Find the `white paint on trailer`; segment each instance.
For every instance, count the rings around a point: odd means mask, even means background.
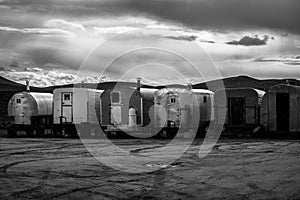
[[[100,97],[103,91],[104,90],[99,90],[84,88],[61,88],[53,90],[54,107],[54,111],[53,115],[54,124],[60,124],[62,118],[62,122],[77,124],[85,123],[85,122],[93,124],[98,124],[98,116],[100,117],[101,110],[96,108],[101,108],[101,102]]]
[[[129,110],[129,118],[128,127],[131,128],[136,127],[137,125],[137,121],[136,116],[137,118],[136,111],[132,106]]]
[[[111,124],[115,125],[119,125],[122,124],[122,109],[123,105],[122,104],[121,91],[118,91],[114,90],[110,93],[111,111]]]

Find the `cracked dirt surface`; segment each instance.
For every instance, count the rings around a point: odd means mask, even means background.
[[[207,157],[198,159],[199,148],[202,142],[201,140],[195,142],[183,156],[178,159],[169,167],[153,172],[133,174],[117,171],[101,163],[90,154],[80,140],[72,139],[27,139],[18,138],[14,139],[0,139],[0,199],[101,199],[300,199],[300,141],[296,140],[287,141],[269,140],[220,140]],[[161,140],[114,140],[114,144],[130,151],[134,155],[152,151],[169,142]],[[119,159],[118,156],[109,155],[111,159]],[[156,163],[145,165],[145,167],[154,167]],[[97,145],[105,145],[98,141]],[[104,154],[100,156],[109,156]]]

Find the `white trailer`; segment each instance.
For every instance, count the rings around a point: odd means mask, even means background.
[[[99,132],[101,117],[101,95],[103,92],[103,90],[99,90],[83,88],[60,88],[53,91],[54,107],[53,116],[53,120],[55,128],[55,132],[58,134],[65,134],[73,136],[77,136],[78,130],[79,130],[79,136],[90,135],[92,130],[94,130],[94,134],[100,134]]]

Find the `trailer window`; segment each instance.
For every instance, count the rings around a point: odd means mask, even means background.
[[[203,99],[203,103],[206,103],[207,101],[207,96],[204,96]]]
[[[112,103],[119,103],[120,101],[120,96],[119,92],[112,92],[111,95],[111,99]]]
[[[70,99],[70,94],[64,94],[64,99],[65,101],[69,101]]]
[[[176,103],[176,98],[175,97],[171,97],[170,99],[170,103]]]
[[[21,104],[21,99],[16,99],[16,103],[19,104]]]

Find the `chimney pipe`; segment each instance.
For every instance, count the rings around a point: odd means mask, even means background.
[[[141,85],[141,78],[137,78],[137,83],[136,90],[139,91],[140,91]]]
[[[187,86],[187,90],[192,90],[193,88],[192,84],[190,83],[188,83]]]
[[[26,80],[26,91],[29,92],[30,92],[30,89],[29,80]]]

